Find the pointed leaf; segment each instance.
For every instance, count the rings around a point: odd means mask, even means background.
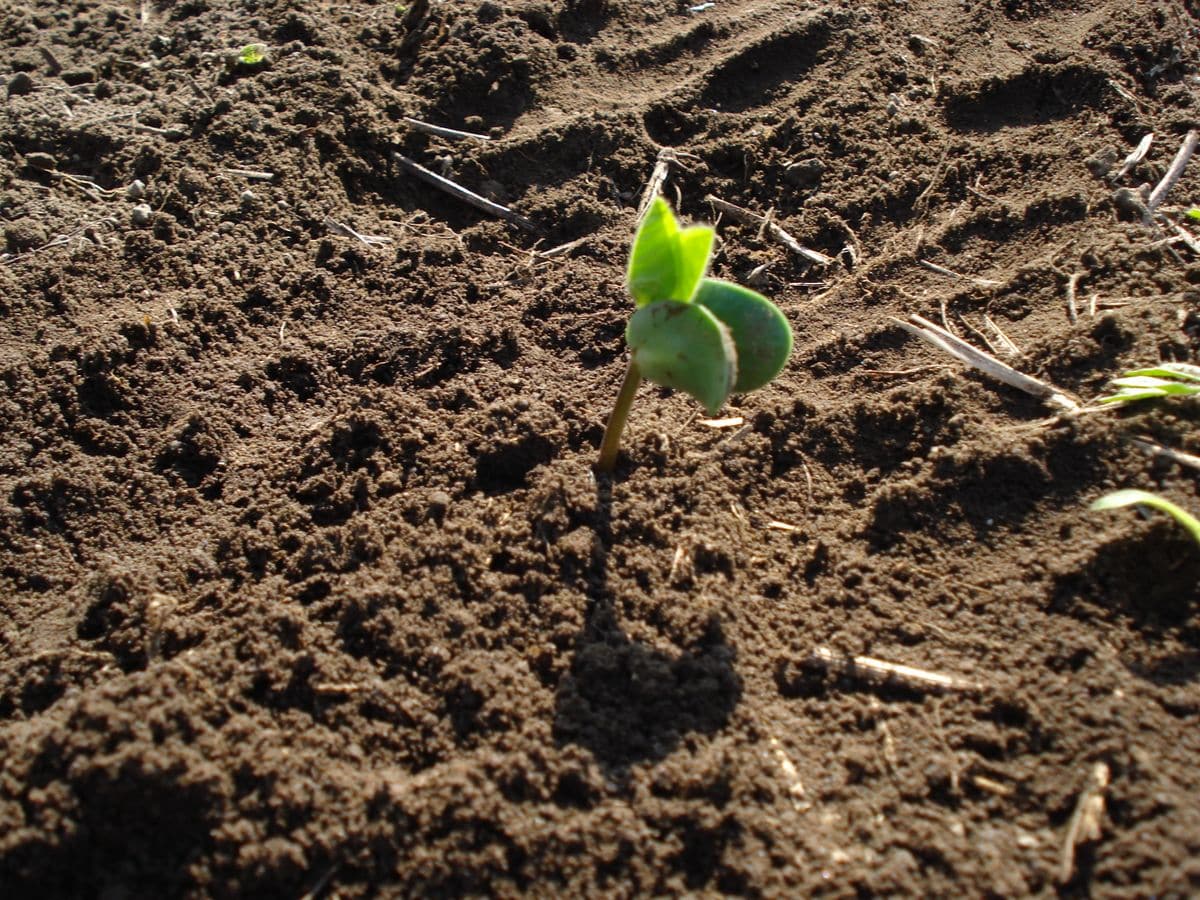
[[[1145,491],[1134,489],[1126,489],[1110,493],[1100,498],[1091,504],[1091,510],[1108,510],[1135,504],[1146,505],[1172,516],[1179,524],[1187,530],[1196,541],[1200,543],[1200,520],[1167,499]]]
[[[736,350],[728,330],[704,307],[673,300],[663,300],[641,307],[630,319],[626,334],[633,361],[644,378],[659,385],[684,391],[699,401],[710,415],[715,415],[726,400],[736,379],[737,361]]]
[[[1110,395],[1098,398],[1097,402],[1102,403],[1128,403],[1143,400],[1158,399],[1164,396],[1162,391],[1155,389],[1135,390],[1131,389],[1114,395]]]
[[[682,230],[679,234],[679,267],[674,288],[671,294],[661,299],[672,299],[686,302],[692,300],[708,268],[715,240],[715,230],[709,226],[694,226]]]
[[[738,285],[717,279],[704,278],[693,302],[710,310],[729,330],[736,347],[738,372],[733,392],[743,393],[765,385],[779,374],[791,353],[793,341],[791,329],[784,315],[774,303],[758,293]]]
[[[1200,367],[1179,363],[1169,363],[1162,366],[1135,370],[1125,373],[1125,377],[1137,377],[1144,376],[1174,379],[1181,378],[1193,381],[1200,381]]]
[[[1114,379],[1109,382],[1110,386],[1121,388],[1132,388],[1141,389],[1145,388],[1156,389],[1168,387],[1176,384],[1175,382],[1161,378],[1148,376],[1129,376]]]
[[[666,201],[658,196],[647,210],[636,232],[629,259],[627,274],[628,289],[639,307],[658,300],[669,299],[678,282],[681,266],[678,222]]]

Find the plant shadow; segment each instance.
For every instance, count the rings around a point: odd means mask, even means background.
[[[736,653],[727,642],[719,619],[711,617],[695,644],[675,656],[630,638],[621,627],[607,583],[607,558],[611,540],[611,482],[599,478],[596,530],[598,540],[587,582],[590,608],[576,641],[572,663],[557,692],[554,734],[559,746],[574,743],[588,749],[611,774],[620,774],[633,764],[667,757],[689,733],[713,734],[724,727],[740,699],[743,688],[734,668]]]
[[[1098,606],[1129,622],[1135,629],[1155,640],[1147,642],[1148,656],[1132,667],[1138,675],[1161,685],[1192,683],[1200,676],[1200,631],[1195,620],[1200,611],[1200,555],[1194,543],[1171,522],[1159,519],[1139,528],[1135,534],[1102,543],[1080,569],[1061,575],[1054,587],[1051,610],[1088,616]],[[1166,636],[1176,638],[1182,646],[1160,654],[1157,650]]]

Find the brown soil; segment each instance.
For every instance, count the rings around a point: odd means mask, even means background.
[[[1195,8],[1178,0],[871,0],[854,4],[721,0],[695,12],[684,2],[386,2],[29,0],[0,6],[6,105],[0,117],[0,208],[7,247],[0,271],[0,872],[3,896],[208,897],[711,894],[1176,897],[1200,890],[1200,552],[1168,518],[1086,508],[1114,487],[1143,487],[1200,510],[1195,471],[1138,450],[1131,435],[1200,453],[1195,401],[1053,420],[1054,408],[963,367],[907,335],[894,320],[919,312],[980,343],[986,313],[1021,350],[1013,365],[1086,400],[1124,368],[1200,357],[1200,259],[1182,243],[1166,246],[1113,191],[1156,182],[1199,115]],[[717,274],[761,284],[793,321],[798,348],[777,382],[728,406],[744,428],[706,428],[689,398],[642,388],[615,478],[593,478],[590,466],[624,366],[623,263],[639,197],[662,147],[680,152],[664,190],[690,220],[712,219],[708,193],[764,213],[836,263],[812,267],[752,227],[721,223]],[[395,150],[511,206],[538,226],[531,234],[436,191],[391,161]],[[816,648],[914,666],[982,684],[959,692],[822,664]],[[1084,833],[1065,883],[1059,869],[1070,820],[1098,762],[1111,772],[1098,836]],[[405,126],[403,116],[493,136],[488,143],[435,138]],[[1200,196],[1195,162],[1167,201],[1177,208]],[[237,49],[254,40],[270,48],[265,66],[237,66]],[[1150,131],[1150,154],[1117,181],[1119,162]],[[329,222],[388,239],[366,244]],[[557,257],[534,252],[579,240]]]

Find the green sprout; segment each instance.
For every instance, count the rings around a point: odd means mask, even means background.
[[[1200,221],[1200,208],[1192,207],[1185,211],[1184,215],[1189,219],[1195,221]]]
[[[1200,520],[1167,499],[1142,490],[1126,489],[1110,493],[1091,503],[1090,510],[1108,510],[1138,504],[1148,506],[1172,516],[1178,524],[1187,530],[1193,539],[1200,543]]]
[[[627,324],[626,339],[630,352],[628,368],[605,431],[596,468],[601,472],[612,472],[631,405],[641,380],[686,392],[701,403],[710,415],[715,415],[732,393],[744,393],[765,385],[778,375],[790,354],[793,340],[790,326],[781,311],[767,297],[733,283],[706,277],[715,240],[715,230],[710,226],[681,227],[669,205],[660,197],[649,207],[635,234],[628,263],[627,286],[637,308]]]
[[[1110,386],[1117,388],[1117,393],[1099,398],[1100,403],[1122,404],[1141,400],[1154,399],[1170,396],[1194,396],[1200,394],[1200,367],[1181,363],[1165,363],[1157,367],[1129,371],[1121,377],[1110,381]]]
[[[261,65],[267,61],[267,49],[266,45],[259,43],[251,43],[242,47],[237,57],[238,64],[247,67],[256,67]]]

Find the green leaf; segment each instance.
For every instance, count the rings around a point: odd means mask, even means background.
[[[260,65],[265,62],[267,54],[267,49],[265,45],[260,43],[253,43],[243,46],[238,56],[238,61],[242,66],[252,67]]]
[[[1158,399],[1164,396],[1163,392],[1157,389],[1135,390],[1131,389],[1119,393],[1098,398],[1097,402],[1102,403],[1128,403],[1143,400]]]
[[[1196,220],[1200,220],[1200,208],[1194,208],[1194,207],[1187,210],[1185,214],[1189,219]]]
[[[679,225],[666,201],[659,197],[650,205],[635,234],[628,265],[627,278],[628,289],[638,307],[660,300],[669,299],[677,281],[680,267]]]
[[[1121,388],[1134,388],[1138,389],[1145,388],[1162,388],[1174,384],[1174,382],[1161,378],[1148,376],[1139,375],[1137,376],[1130,376],[1113,379],[1109,382],[1110,386]]]
[[[628,289],[639,307],[657,301],[671,299],[686,302],[691,300],[708,267],[715,239],[715,231],[709,226],[695,226],[680,230],[678,221],[666,201],[658,196],[645,214],[634,238],[627,271]]]
[[[1190,365],[1182,363],[1169,363],[1157,367],[1128,371],[1124,377],[1155,377],[1171,379],[1183,379],[1200,382],[1200,367]]]
[[[1200,520],[1167,499],[1145,491],[1134,489],[1126,489],[1110,493],[1100,498],[1091,504],[1091,510],[1108,510],[1136,504],[1146,505],[1172,516],[1177,522],[1189,532],[1193,539],[1200,543]]]
[[[709,226],[693,226],[679,232],[679,266],[673,290],[669,295],[660,299],[671,299],[683,301],[690,301],[694,298],[701,281],[708,269],[715,240],[715,230]]]
[[[729,396],[737,377],[737,352],[728,330],[707,308],[675,300],[662,300],[644,306],[635,312],[629,322],[626,333],[634,364],[645,379],[662,386],[684,391],[700,402],[710,415],[715,415]]]
[[[1111,381],[1110,385],[1121,389],[1120,393],[1151,391],[1159,396],[1178,395],[1192,395],[1200,393],[1200,385],[1189,384],[1165,379],[1143,376],[1119,378]]]
[[[706,308],[729,329],[736,348],[737,358],[737,378],[732,392],[744,393],[767,384],[779,374],[791,353],[793,342],[792,331],[786,318],[776,305],[760,294],[744,287],[723,280],[704,278],[693,302]]]

